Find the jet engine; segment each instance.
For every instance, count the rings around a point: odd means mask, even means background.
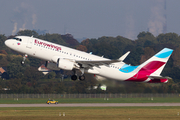
[[[68,60],[62,58],[58,58],[57,61],[57,67],[61,69],[68,70],[72,70],[74,67],[74,63]]]

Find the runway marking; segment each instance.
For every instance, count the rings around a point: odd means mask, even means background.
[[[47,104],[0,104],[0,107],[119,107],[134,106],[147,106],[145,107],[150,106],[180,106],[180,103],[69,103],[67,104],[49,104],[51,105]]]

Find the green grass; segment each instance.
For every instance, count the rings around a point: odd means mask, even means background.
[[[49,107],[30,107],[26,108],[25,107],[21,108],[0,108],[0,119],[3,120],[25,120],[23,119],[30,120],[50,120],[48,119],[55,120],[57,119],[70,120],[98,120],[126,120],[170,120],[168,119],[175,120],[179,120],[180,118],[179,114],[178,114],[180,111],[180,107]],[[64,117],[63,115],[64,112]]]
[[[102,98],[77,98],[73,99],[67,98],[68,99],[62,98],[64,99],[54,99],[60,102],[58,103],[178,103],[180,102],[180,98],[152,98],[154,99],[150,98],[110,98],[106,99]],[[0,104],[41,104],[46,103],[47,99],[39,99],[35,98],[27,99],[19,98],[18,100],[16,99],[12,99],[8,98],[6,99],[0,99]]]

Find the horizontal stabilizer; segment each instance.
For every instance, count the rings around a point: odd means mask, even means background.
[[[173,79],[169,77],[156,76],[147,76],[151,79]]]
[[[119,61],[122,61],[129,55],[130,51],[128,51],[128,52],[124,54],[124,55],[119,58]]]
[[[151,80],[147,82],[150,83],[167,83],[168,81],[168,79],[173,79],[169,77],[155,76],[148,76]]]

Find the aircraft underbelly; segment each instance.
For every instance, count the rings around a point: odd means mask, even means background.
[[[134,75],[136,73],[124,73],[120,71],[118,70],[120,69],[116,69],[110,68],[102,69],[98,68],[97,70],[98,70],[100,74],[98,74],[104,77],[116,80],[123,81],[128,79]]]

